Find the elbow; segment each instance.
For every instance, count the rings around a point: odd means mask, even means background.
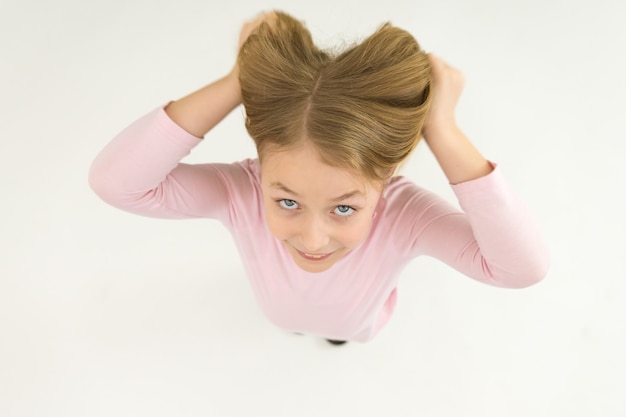
[[[510,288],[518,289],[522,289],[530,287],[535,285],[543,281],[547,275],[547,271],[543,272],[535,273],[527,273],[522,277],[518,277],[514,283],[514,285],[511,285]]]
[[[96,170],[93,163],[89,169],[88,178],[88,184],[91,189],[96,195],[100,195],[100,190],[102,189],[104,184],[101,173]]]
[[[91,166],[88,175],[88,184],[92,191],[97,195],[102,198],[107,194],[107,186],[106,175],[96,162],[98,161],[94,161]]]
[[[534,262],[529,262],[532,267],[528,269],[527,276],[527,284],[523,287],[528,287],[536,284],[544,280],[548,273],[550,265],[550,252],[547,246],[539,253],[542,255],[536,257]]]
[[[486,275],[490,277],[489,284],[499,287],[515,289],[521,289],[530,287],[543,281],[546,277],[549,269],[550,259],[548,250],[537,252],[528,256],[521,256],[513,263],[506,265],[488,264],[485,260],[483,264],[483,270]]]
[[[112,204],[119,198],[120,191],[113,180],[112,176],[98,160],[95,160],[92,164],[88,173],[88,184],[92,191],[100,198],[107,203]]]
[[[527,262],[516,274],[510,274],[506,281],[506,287],[516,289],[524,289],[535,285],[543,281],[547,276],[549,268],[549,256],[547,255],[539,259],[535,259],[534,262]]]

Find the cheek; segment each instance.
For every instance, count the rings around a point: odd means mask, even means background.
[[[265,219],[268,229],[273,236],[280,240],[284,240],[288,239],[290,235],[290,231],[289,222],[284,221],[284,218],[276,214],[275,211],[270,209],[266,206],[265,215]]]
[[[358,246],[368,236],[371,226],[371,219],[360,219],[353,223],[348,226],[344,226],[340,231],[336,238],[337,240],[341,241],[344,246],[351,248]]]

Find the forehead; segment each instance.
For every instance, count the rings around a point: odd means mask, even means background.
[[[310,144],[304,144],[293,148],[277,150],[269,150],[265,152],[261,164],[261,170],[262,184],[264,188],[269,188],[272,184],[281,183],[295,192],[328,195],[336,195],[357,190],[366,195],[372,187],[364,178],[349,170],[328,165],[321,160],[317,151]]]

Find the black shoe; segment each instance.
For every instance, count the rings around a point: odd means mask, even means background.
[[[327,341],[328,342],[333,345],[342,345],[348,342],[339,340],[326,339]]]

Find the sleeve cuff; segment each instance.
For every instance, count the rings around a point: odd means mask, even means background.
[[[203,140],[193,135],[174,122],[165,111],[167,107],[171,102],[171,101],[155,110],[156,115],[156,119],[155,121],[158,128],[165,136],[190,149],[198,145]]]
[[[489,163],[493,168],[493,170],[485,176],[472,180],[452,185],[451,186],[458,199],[462,200],[467,196],[474,196],[486,193],[492,194],[496,190],[506,187],[506,181],[499,167],[496,163],[489,161]]]

